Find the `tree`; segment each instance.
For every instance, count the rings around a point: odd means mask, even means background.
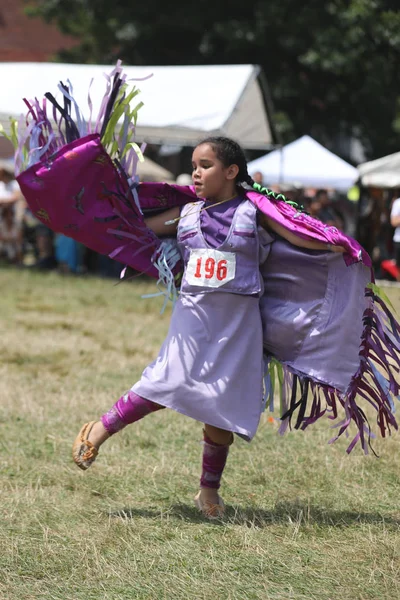
[[[29,0],[30,11],[58,24],[63,32],[76,36],[81,42],[77,48],[60,54],[60,60],[89,63],[113,63],[119,57],[127,64],[215,64],[252,63],[261,65],[269,83],[275,108],[276,121],[285,143],[307,132],[328,146],[341,135],[356,135],[365,146],[370,159],[399,150],[400,112],[399,60],[400,56],[400,13],[397,0],[309,0],[300,4],[295,0],[281,0],[274,2],[255,0],[210,3],[203,0],[174,0],[173,5],[157,0],[135,3],[125,0],[115,0],[111,5],[105,0],[38,0],[33,4]]]

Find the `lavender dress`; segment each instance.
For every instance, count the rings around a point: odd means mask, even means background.
[[[247,295],[217,291],[211,293],[181,294],[172,315],[169,331],[156,360],[145,369],[139,382],[131,389],[141,396],[200,421],[236,433],[249,440],[255,435],[262,410],[263,353],[262,329],[259,305],[259,294]],[[235,211],[243,199],[236,198],[231,201],[201,212],[201,229],[206,245],[213,248],[221,247],[227,237]],[[258,237],[262,250],[259,255],[260,263],[266,259],[272,239],[264,230],[259,230]]]

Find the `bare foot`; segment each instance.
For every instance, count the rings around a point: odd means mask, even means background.
[[[216,489],[208,488],[201,488],[200,490],[194,499],[195,504],[205,517],[211,520],[223,518],[225,513],[225,507],[223,502]]]
[[[207,502],[213,504],[218,504],[219,502],[219,497],[218,492],[216,489],[210,488],[201,488],[200,491],[200,498],[203,503]]]

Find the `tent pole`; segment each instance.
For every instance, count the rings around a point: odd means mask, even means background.
[[[261,66],[258,75],[265,108],[270,126],[272,138],[276,143],[276,149],[280,149],[279,185],[283,182],[284,163],[283,146],[283,140],[280,131],[275,125],[274,117],[275,111],[273,102],[268,83],[267,78]]]
[[[272,138],[276,142],[277,146],[283,146],[283,141],[281,135],[279,131],[275,125],[274,118],[275,110],[267,79],[263,69],[259,66],[259,72],[258,76],[263,99],[271,131]]]

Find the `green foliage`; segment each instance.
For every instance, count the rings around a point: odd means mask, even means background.
[[[128,64],[193,64],[252,63],[261,65],[268,79],[277,113],[277,123],[285,142],[304,133],[309,133],[324,143],[340,134],[357,134],[369,150],[372,158],[398,150],[400,88],[398,70],[400,54],[400,12],[397,0],[311,0],[299,4],[296,0],[281,0],[275,3],[256,0],[209,3],[204,0],[174,0],[173,7],[159,0],[135,3],[124,0],[115,0],[111,5],[104,0],[37,0],[30,10],[57,24],[66,33],[76,36],[81,42],[77,48],[60,54],[60,60],[89,63],[113,63],[118,57]]]

